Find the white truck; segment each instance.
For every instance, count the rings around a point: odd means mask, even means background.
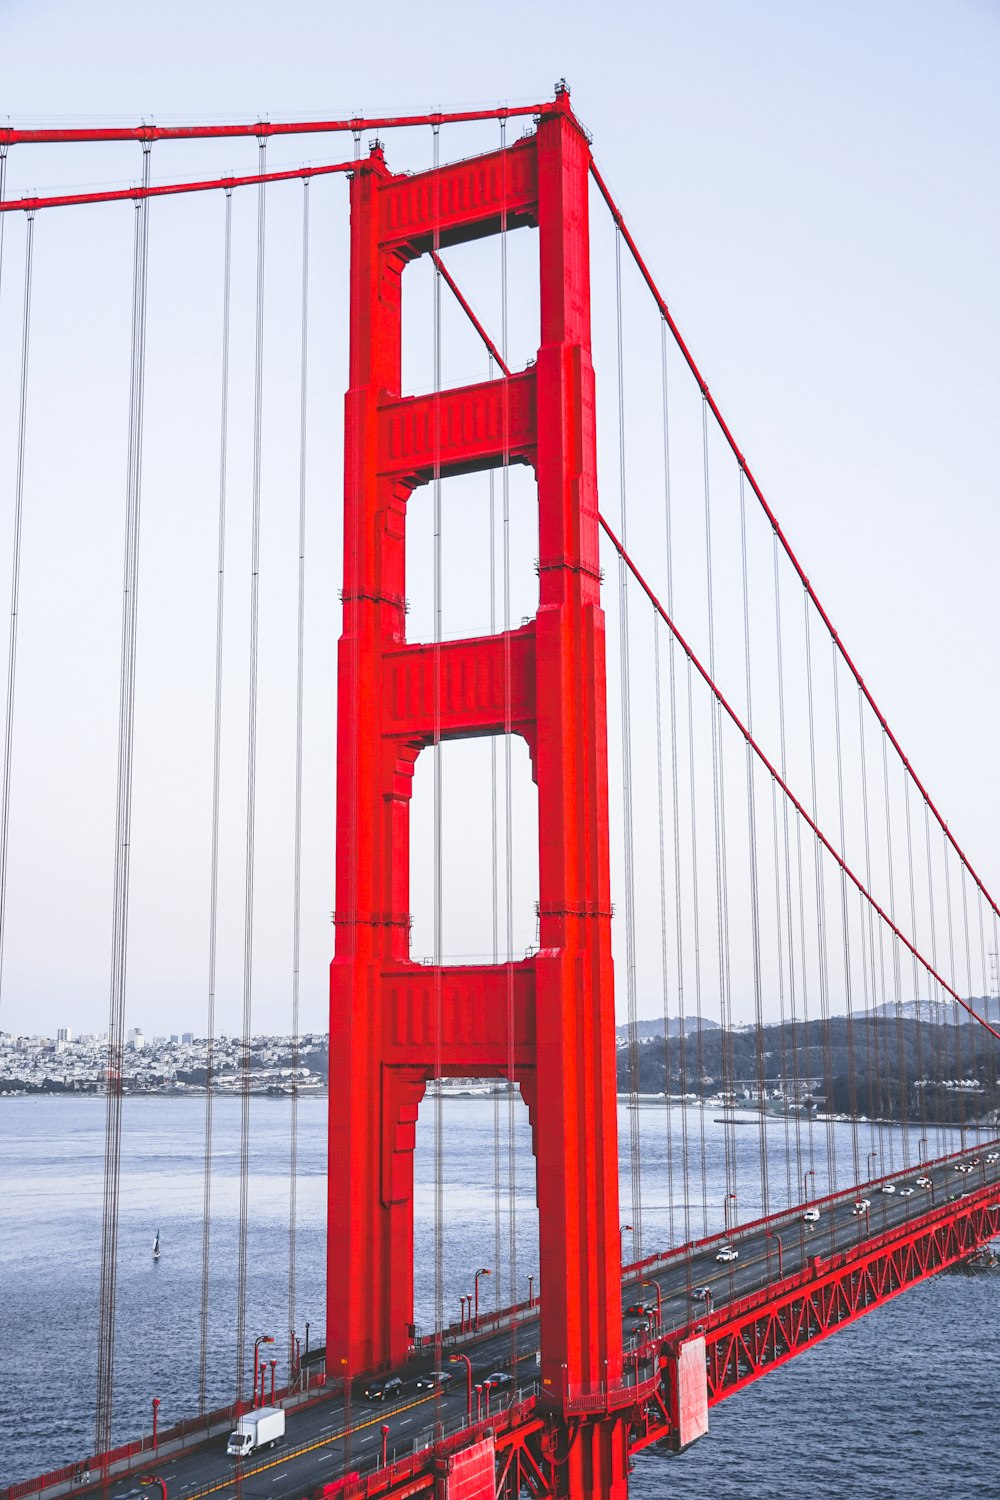
[[[229,1457],[245,1457],[265,1447],[272,1447],[285,1433],[285,1411],[277,1407],[262,1407],[240,1416],[236,1427],[229,1437],[226,1452]]]

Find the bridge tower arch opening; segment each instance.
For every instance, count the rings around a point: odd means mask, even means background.
[[[556,1411],[583,1411],[566,1466],[567,1494],[625,1494],[627,1425],[602,1398],[622,1381],[622,1353],[614,1017],[608,822],[604,619],[601,605],[589,271],[589,145],[563,91],[541,111],[535,133],[492,153],[411,176],[391,174],[376,144],[351,184],[350,386],[346,396],[343,627],[339,648],[336,903],[330,1022],[327,1371],[335,1379],[403,1361],[413,1325],[413,1153],[417,1109],[434,1074],[514,1076],[531,1113],[537,1172],[542,1392]],[[412,962],[409,944],[410,797],[415,759],[435,739],[507,733],[522,735],[529,745],[538,793],[539,950],[519,963],[435,966]],[[536,617],[509,632],[435,644],[409,644],[405,629],[406,504],[412,490],[436,477],[498,466],[506,461],[531,465],[537,478],[539,591]],[[540,345],[535,365],[491,382],[403,398],[400,394],[402,272],[415,256],[527,223],[539,230]]]

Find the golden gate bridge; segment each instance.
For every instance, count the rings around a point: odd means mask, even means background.
[[[107,129],[0,129],[0,179],[8,275],[15,216],[22,233],[11,593],[1,820],[0,959],[6,936],[8,854],[17,777],[19,589],[25,508],[30,505],[30,416],[47,394],[35,388],[31,360],[35,234],[72,234],[73,213],[132,208],[126,469],[104,1182],[93,1450],[79,1462],[8,1487],[2,1500],[156,1482],[173,1497],[276,1484],[273,1494],[360,1497],[624,1496],[633,1454],[655,1444],[676,1452],[706,1434],[710,1407],[880,1304],[982,1248],[998,1228],[996,1011],[989,1009],[999,911],[841,639],[687,345],[561,83],[551,101],[516,108],[375,119]],[[207,931],[206,1093],[199,1385],[189,1420],[124,1442],[115,1420],[116,1319],[137,700],[144,569],[139,567],[151,342],[150,241],[177,201],[194,195],[221,203],[216,598]],[[335,945],[330,984],[326,1339],[305,1364],[296,1338],[296,1131],[294,1084],[290,1149],[289,1331],[284,1382],[269,1388],[247,1305],[263,533],[268,205],[301,184],[300,357],[284,388],[298,390],[298,450],[288,457],[284,510],[297,535],[292,1051],[299,1033],[311,192],[345,178],[350,210],[341,631],[337,664]],[[208,1411],[214,1039],[219,897],[234,200],[254,190],[254,332],[247,366],[253,429],[241,482],[248,498],[239,1226],[231,1404]],[[447,1121],[439,1086],[449,1078],[497,1081],[497,1157],[509,1150],[506,1299],[480,1309],[480,1277],[500,1277],[500,1174],[495,1265],[465,1271],[476,1287],[456,1322],[447,1311],[441,1163]],[[142,183],[53,194],[9,192],[8,170],[39,145],[131,144],[141,154]],[[460,901],[462,837],[448,823],[447,749],[472,740],[488,743],[477,804],[489,808],[486,884]],[[431,1107],[435,1150],[434,1326],[418,1329],[414,1310],[414,1136],[420,1106]],[[528,1106],[538,1212],[538,1286],[519,1296],[513,1126],[500,1118]],[[154,183],[150,166],[174,142],[258,144],[258,170]],[[653,1042],[668,1097],[666,1150],[643,1143],[639,1010],[651,994],[661,1001],[662,1034]],[[283,139],[343,135],[354,145],[342,159],[268,168],[268,150]],[[630,1104],[627,1195],[620,1199],[615,993],[625,1001],[624,1068]],[[221,1438],[263,1409],[283,1411],[278,1446],[225,1454]],[[531,612],[519,616],[517,504],[531,484],[534,594]],[[709,1203],[706,1110],[724,1127],[722,1226]],[[394,171],[387,139],[430,132],[432,165]],[[472,339],[483,377],[447,383],[448,334]],[[476,578],[477,627],[470,634],[449,610],[457,570]],[[409,289],[423,264],[429,289],[421,357],[412,352]],[[487,126],[498,134],[489,150],[445,155],[449,133]],[[455,948],[454,913],[487,934],[488,952]],[[481,506],[485,546],[467,548],[464,513]],[[523,880],[516,848],[535,826],[533,867]],[[513,354],[512,330],[534,320],[530,355]],[[667,1184],[668,1218],[649,1212],[652,1182]],[[525,884],[537,894],[525,941]],[[516,787],[526,752],[533,788]]]

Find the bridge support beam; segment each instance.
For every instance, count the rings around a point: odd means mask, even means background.
[[[627,1469],[626,1424],[604,1395],[621,1384],[622,1364],[615,1057],[607,784],[605,629],[600,594],[594,379],[591,358],[587,141],[562,92],[541,114],[536,134],[496,153],[416,176],[393,177],[376,146],[351,181],[351,384],[346,398],[343,629],[339,650],[336,944],[331,976],[327,1371],[345,1377],[404,1359],[413,1321],[413,1150],[417,1112],[427,1081],[438,1074],[508,1077],[520,1084],[532,1118],[540,1231],[542,1386],[550,1408],[595,1401],[562,1470],[572,1497],[624,1495]],[[520,733],[529,745],[538,789],[540,950],[532,960],[504,966],[427,969],[409,958],[409,804],[415,758],[437,739]],[[513,462],[530,463],[537,477],[539,601],[535,622],[505,635],[438,646],[405,642],[406,501],[414,488],[437,477]],[[522,224],[538,225],[540,272],[540,344],[535,368],[486,384],[408,400],[400,396],[401,288],[405,264],[426,251]]]

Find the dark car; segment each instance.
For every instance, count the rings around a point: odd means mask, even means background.
[[[512,1376],[509,1372],[499,1371],[490,1374],[482,1383],[490,1386],[492,1389],[510,1387],[512,1383]]]
[[[364,1389],[365,1398],[375,1401],[386,1401],[398,1399],[403,1390],[403,1380],[396,1375],[382,1380],[375,1380],[366,1385]]]
[[[645,1317],[656,1310],[654,1304],[643,1302],[638,1302],[629,1306],[625,1310],[625,1315],[630,1317],[641,1318]]]
[[[432,1389],[449,1385],[453,1378],[452,1372],[437,1370],[433,1370],[422,1375],[416,1379],[415,1384],[416,1389]]]

